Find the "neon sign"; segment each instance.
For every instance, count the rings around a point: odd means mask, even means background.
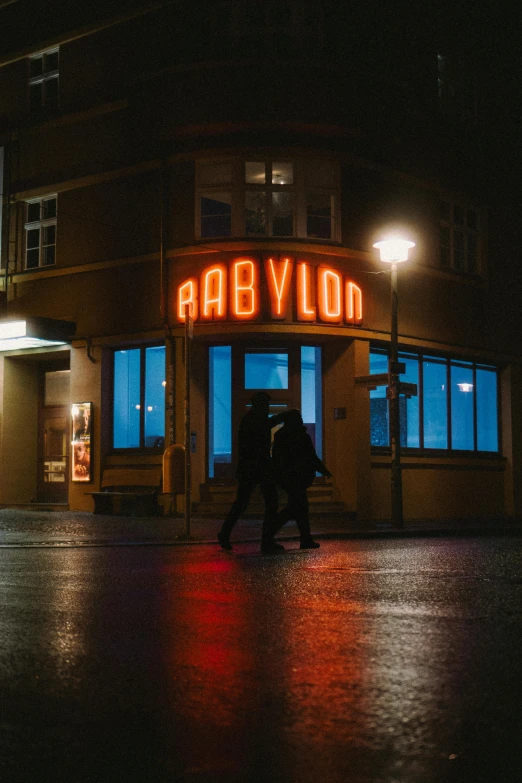
[[[236,258],[228,267],[221,263],[211,265],[203,270],[199,278],[191,277],[183,281],[177,288],[177,318],[180,323],[185,319],[186,305],[190,306],[193,318],[203,321],[220,321],[228,318],[239,321],[246,321],[259,319],[264,299],[272,320],[283,320],[291,318],[290,305],[293,300],[296,320],[307,323],[318,321],[331,324],[361,325],[363,317],[363,298],[361,289],[354,281],[345,278],[342,272],[325,265],[315,267],[308,262],[300,261],[296,263],[290,258],[275,259],[271,257],[264,260],[264,280],[261,282],[261,264],[252,258]],[[268,298],[263,289],[264,281],[268,292]],[[291,298],[292,282],[294,280],[294,294]]]

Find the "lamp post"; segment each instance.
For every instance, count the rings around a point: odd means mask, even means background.
[[[391,519],[393,527],[401,529],[403,525],[402,480],[400,452],[400,414],[399,397],[400,393],[398,353],[398,307],[397,284],[397,264],[408,260],[408,254],[410,249],[415,246],[414,242],[395,237],[377,242],[373,246],[379,250],[381,261],[391,264],[391,321],[390,344],[389,374],[390,426],[391,452]]]

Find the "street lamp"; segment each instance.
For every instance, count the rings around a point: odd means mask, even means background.
[[[392,526],[396,528],[403,528],[402,481],[400,455],[400,415],[399,398],[400,390],[399,377],[400,369],[398,361],[398,307],[397,284],[397,264],[408,260],[408,252],[416,243],[396,237],[377,242],[373,246],[379,250],[381,261],[391,264],[391,334],[389,368],[390,427],[391,449],[391,514]]]

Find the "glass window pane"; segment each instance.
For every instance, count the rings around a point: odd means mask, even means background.
[[[245,389],[288,389],[288,353],[245,353]]]
[[[56,217],[57,212],[56,208],[57,202],[56,198],[49,199],[45,199],[43,202],[43,219],[52,219]]]
[[[208,163],[204,164],[200,164],[198,170],[200,185],[221,185],[230,184],[232,181],[232,165],[229,163]]]
[[[44,226],[43,231],[43,245],[45,246],[50,245],[54,245],[56,241],[56,225],[51,225],[49,226]]]
[[[58,70],[58,56],[59,54],[57,50],[53,52],[47,53],[44,56],[44,72],[47,73]]]
[[[481,451],[497,452],[499,447],[498,440],[497,373],[491,370],[476,369],[477,438],[477,449]]]
[[[43,251],[43,266],[47,266],[55,264],[55,258],[56,254],[54,244],[44,248]]]
[[[301,410],[303,421],[316,449],[317,455],[322,456],[322,391],[321,348],[310,346],[301,346]]]
[[[328,194],[307,192],[307,236],[316,238],[329,239],[332,237],[332,205],[333,197]]]
[[[448,449],[447,426],[447,383],[446,364],[426,359],[423,363],[423,416],[424,438],[424,449]]]
[[[113,444],[115,448],[137,448],[140,444],[140,349],[116,351],[114,355],[114,397],[113,420]]]
[[[29,63],[29,70],[30,78],[35,78],[33,77],[41,76],[43,72],[43,56],[36,57],[30,58]]]
[[[400,436],[401,446],[409,448],[420,448],[419,418],[419,396],[414,396],[407,398],[401,395],[400,402]],[[400,380],[408,383],[419,384],[419,363],[417,357],[412,358],[401,355],[399,360],[406,364],[406,372],[400,375]]]
[[[40,201],[27,204],[27,222],[35,222],[40,220]]]
[[[272,236],[293,236],[293,194],[290,192],[272,192]]]
[[[38,248],[40,243],[40,231],[39,227],[34,229],[29,229],[26,234],[26,245],[28,249],[34,248]]]
[[[454,238],[454,268],[458,270],[464,270],[465,266],[464,236],[464,233],[460,231],[454,231],[453,240]]]
[[[370,438],[372,446],[389,446],[389,418],[388,401],[386,397],[386,386],[380,386],[375,389],[370,391]],[[388,372],[388,358],[387,354],[376,350],[370,350],[370,374],[379,374]]]
[[[39,249],[28,249],[26,255],[26,268],[29,269],[37,268],[39,265]]]
[[[245,162],[245,182],[248,184],[256,184],[263,185],[266,183],[265,162]]]
[[[245,228],[247,236],[265,236],[267,232],[266,215],[266,201],[265,192],[261,191],[247,191],[245,195]]]
[[[272,162],[272,184],[279,185],[286,185],[293,184],[293,164],[290,162],[285,162],[281,163],[277,162]]]
[[[440,255],[441,265],[446,266],[450,266],[451,256],[450,231],[449,227],[441,226],[440,229]]]
[[[232,460],[232,363],[231,346],[216,346],[210,348],[209,355],[209,462],[208,469],[210,478],[219,477],[226,471],[225,466],[230,465]]]
[[[230,193],[214,193],[202,195],[200,200],[201,214],[201,237],[231,236],[231,209],[232,199]]]
[[[157,346],[145,349],[145,382],[144,447],[164,449],[165,423],[165,346]]]
[[[474,450],[473,406],[473,372],[471,368],[456,366],[452,364],[451,369],[451,448],[457,450]]]

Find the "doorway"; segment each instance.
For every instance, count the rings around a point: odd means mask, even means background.
[[[40,368],[39,388],[38,451],[37,500],[44,503],[68,503],[69,475],[70,409],[70,370],[64,366],[57,367],[47,365]]]
[[[237,432],[241,418],[249,410],[251,396],[257,391],[266,391],[271,395],[270,415],[292,408],[301,409],[304,422],[316,448],[318,455],[322,455],[322,391],[321,348],[316,346],[305,346],[294,344],[288,348],[275,344],[259,347],[239,344],[213,346],[209,347],[208,479],[233,481],[237,452]]]

